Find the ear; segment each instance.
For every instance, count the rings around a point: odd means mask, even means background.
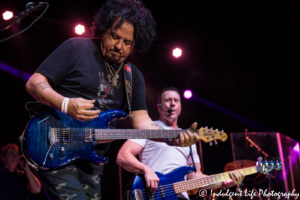
[[[158,102],[157,105],[158,112],[160,112],[161,106],[160,102],[159,104]]]

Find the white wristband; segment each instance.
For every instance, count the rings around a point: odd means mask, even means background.
[[[65,113],[66,115],[67,113],[68,105],[69,97],[68,99],[67,97],[63,99],[61,106],[61,112]]]

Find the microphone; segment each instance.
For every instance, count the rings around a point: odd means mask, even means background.
[[[172,113],[173,109],[172,111],[172,108],[170,108],[166,111],[162,110],[161,105],[161,103],[159,103],[159,108],[160,106],[161,111],[166,112],[170,113],[168,114]]]
[[[41,8],[46,6],[47,2],[38,2],[32,3],[34,2],[28,2],[26,5],[26,9],[30,8],[33,9],[33,8],[36,9],[41,9]]]

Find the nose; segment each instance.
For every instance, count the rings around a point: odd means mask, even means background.
[[[121,50],[122,48],[122,44],[121,43],[123,42],[119,41],[117,43],[116,41],[115,48],[117,50]]]
[[[171,102],[171,106],[175,106],[175,101],[173,99]]]

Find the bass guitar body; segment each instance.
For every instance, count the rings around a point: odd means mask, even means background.
[[[173,183],[179,182],[184,180],[185,175],[195,170],[195,168],[191,166],[185,166],[177,169],[165,175],[161,174],[162,173],[155,172],[160,180],[159,183],[158,187],[155,193],[151,193],[149,189],[147,189],[144,177],[144,175],[140,174],[136,175],[133,182],[132,189],[132,196],[134,200],[153,200],[178,200],[177,195],[174,190]]]
[[[94,147],[97,143],[94,136],[94,129],[108,129],[109,122],[115,119],[123,118],[127,116],[127,114],[120,110],[111,110],[100,113],[98,118],[96,118],[91,121],[84,122],[76,120],[61,112],[53,109],[49,109],[44,111],[43,111],[38,114],[28,122],[25,134],[26,153],[30,160],[38,167],[46,169],[52,169],[61,167],[74,161],[82,160],[86,160],[98,163],[104,163],[108,161],[108,158],[96,154]]]

